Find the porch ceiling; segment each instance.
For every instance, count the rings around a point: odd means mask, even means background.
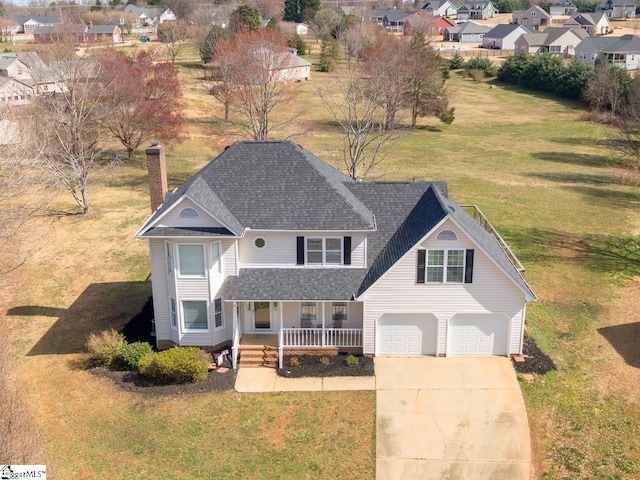
[[[298,300],[303,301],[350,301],[356,293],[367,271],[363,268],[292,268],[290,269],[241,269],[239,275],[228,279],[225,297],[226,301],[250,301],[254,300],[265,301],[271,300],[276,301]]]

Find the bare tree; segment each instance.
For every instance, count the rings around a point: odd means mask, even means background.
[[[587,82],[584,94],[584,98],[590,103],[591,107],[600,112],[609,111],[613,118],[619,113],[620,108],[624,106],[624,101],[629,90],[631,82],[631,77],[625,69],[606,63],[597,66],[593,75]]]
[[[291,83],[288,71],[294,60],[293,55],[286,49],[284,40],[274,29],[263,29],[253,32],[242,32],[234,37],[219,40],[216,47],[217,52],[212,63],[215,71],[217,65],[228,65],[229,69],[216,71],[218,82],[232,85],[235,90],[234,98],[239,111],[246,120],[240,126],[253,140],[265,140],[284,125],[291,125],[301,114],[297,113],[275,124],[271,122],[274,109],[292,103],[297,93]]]
[[[13,34],[14,30],[17,25],[17,22],[11,19],[5,18],[0,18],[0,41],[7,42],[11,42],[13,39]]]
[[[90,178],[98,172],[113,163],[114,159],[107,154],[113,146],[107,129],[104,125],[109,113],[105,108],[104,99],[111,86],[103,84],[102,65],[99,58],[89,56],[81,57],[75,54],[71,45],[58,44],[40,55],[49,63],[50,72],[60,85],[54,94],[41,96],[34,100],[32,117],[39,136],[32,141],[33,153],[38,168],[50,175],[56,185],[71,194],[83,213],[88,213],[90,209],[88,190]]]
[[[377,26],[367,22],[359,21],[361,22],[354,22],[341,32],[338,39],[343,48],[344,53],[349,67],[354,60],[358,64],[362,57],[363,52],[372,46],[375,41],[377,34]]]
[[[309,20],[309,27],[314,33],[316,37],[316,42],[326,35],[330,34],[339,26],[342,21],[342,19],[340,15],[334,11],[326,8],[324,8],[317,11]]]
[[[1,109],[0,114],[0,226],[0,277],[21,266],[32,251],[37,242],[42,227],[39,214],[46,206],[47,195],[41,195],[45,183],[37,170],[33,169],[28,156],[29,133],[33,130],[26,127],[21,119],[13,117],[8,109]]]
[[[385,130],[393,130],[396,126],[396,116],[405,105],[405,66],[410,54],[408,44],[394,36],[387,34],[383,34],[378,37],[375,43],[371,48],[364,52],[362,66],[362,70],[368,76],[367,81],[370,94],[385,111],[385,116],[382,126]]]
[[[188,36],[188,29],[186,23],[179,21],[177,22],[166,22],[160,25],[157,30],[158,38],[166,46],[167,52],[173,64],[176,58],[184,47],[184,41]]]
[[[353,65],[340,83],[319,90],[319,94],[325,106],[344,132],[344,160],[346,169],[350,177],[359,181],[370,177],[374,168],[383,160],[383,155],[386,150],[399,136],[398,131],[391,131],[381,128],[386,116],[384,106],[384,98],[379,98],[367,87],[367,81],[363,79],[358,68]]]

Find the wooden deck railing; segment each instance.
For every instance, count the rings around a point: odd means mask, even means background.
[[[519,260],[501,236],[483,213],[477,205],[459,205],[464,209],[473,217],[476,222],[480,225],[494,237],[502,249],[518,271],[524,274],[525,269]]]
[[[342,348],[349,347],[363,347],[362,334],[362,329],[336,328],[286,328],[282,330],[281,347],[315,347],[319,348],[334,347],[338,347]]]

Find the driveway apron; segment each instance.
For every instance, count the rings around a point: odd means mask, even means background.
[[[528,480],[530,473],[530,442],[528,421],[521,391],[510,359],[494,357],[481,358],[389,357],[375,357],[377,400],[377,451],[376,480],[414,479],[427,480]]]

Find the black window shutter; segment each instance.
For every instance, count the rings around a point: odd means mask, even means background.
[[[352,237],[350,236],[345,236],[343,239],[343,264],[346,265],[351,265],[351,259],[352,241]]]
[[[425,270],[426,250],[421,249],[417,251],[417,283],[425,284]]]
[[[305,237],[301,236],[297,236],[297,264],[300,265],[304,265],[305,263],[305,258],[304,243]]]
[[[473,279],[473,273],[474,253],[474,249],[466,249],[466,253],[465,272],[464,283],[472,283]]]

